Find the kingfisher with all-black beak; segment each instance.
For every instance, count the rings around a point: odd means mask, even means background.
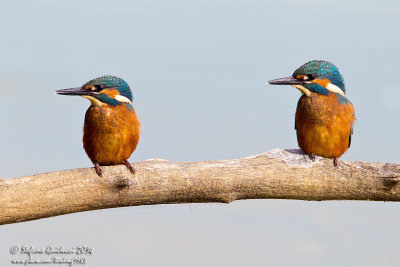
[[[118,77],[106,75],[91,80],[80,87],[55,91],[57,94],[66,95],[74,95],[81,96],[90,100],[91,105],[86,112],[84,125],[83,142],[83,146],[88,156],[95,166],[96,173],[101,177],[102,173],[100,165],[111,165],[124,164],[133,175],[135,171],[134,168],[128,161],[128,159],[136,148],[140,135],[139,122],[132,104],[133,99],[131,89],[125,81]]]
[[[337,166],[338,158],[349,148],[351,143],[352,127],[355,120],[355,111],[353,105],[345,96],[345,87],[343,78],[336,66],[329,62],[321,60],[313,60],[303,65],[296,69],[292,76],[269,81],[267,84],[280,85],[290,85],[298,89],[302,94],[298,102],[295,118],[295,128],[297,132],[298,146],[314,160],[316,155],[328,158],[333,158],[335,167]]]

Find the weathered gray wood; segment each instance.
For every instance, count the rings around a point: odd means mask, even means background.
[[[135,163],[136,172],[133,177],[124,166],[103,167],[103,177],[98,177],[93,168],[69,170],[16,178],[0,179],[0,225],[89,210],[128,206],[165,204],[169,203],[220,202],[226,203],[241,199],[273,199],[326,200],[359,200],[400,201],[400,164],[394,164],[340,161],[338,167],[334,167],[332,161],[318,157],[314,163],[299,150],[287,150],[275,149],[259,155],[237,159],[197,162],[171,162],[166,160],[156,159]]]

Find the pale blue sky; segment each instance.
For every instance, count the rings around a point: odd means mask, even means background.
[[[3,126],[0,132],[0,177],[13,177],[58,170],[92,166],[82,147],[82,124],[89,102],[83,98],[54,95],[54,90],[78,86],[99,75],[110,74],[124,78],[133,89],[134,105],[142,123],[142,138],[131,160],[140,161],[155,157],[181,161],[208,160],[248,156],[276,148],[297,148],[294,126],[294,113],[300,93],[290,86],[266,86],[264,81],[290,75],[300,65],[311,59],[326,59],[336,64],[344,76],[348,97],[355,106],[357,119],[351,149],[341,158],[347,160],[400,162],[400,134],[400,89],[398,84],[400,35],[400,3],[396,1],[263,1],[259,0],[169,1],[13,1],[5,0],[0,5],[1,61],[0,65],[1,121]],[[0,227],[0,243],[1,267],[13,259],[8,250],[13,243],[40,246],[56,244],[71,246],[85,243],[96,249],[86,266],[111,266],[112,262],[121,264],[129,262],[133,266],[288,266],[336,266],[341,265],[398,266],[400,262],[395,250],[400,233],[398,226],[400,222],[399,208],[397,203],[348,202],[313,202],[274,200],[238,201],[229,205],[215,204],[172,205],[125,208],[82,213]]]

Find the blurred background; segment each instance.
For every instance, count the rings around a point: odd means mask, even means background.
[[[344,77],[348,96],[357,110],[352,146],[342,159],[362,161],[399,162],[400,156],[400,87],[398,83],[400,35],[400,2],[393,0],[319,1],[313,0],[291,1],[243,0],[95,1],[3,0],[1,4],[0,27],[0,92],[1,96],[0,177],[15,177],[59,170],[92,166],[82,147],[82,130],[84,115],[90,103],[86,99],[54,95],[54,90],[79,86],[91,79],[106,74],[118,76],[126,80],[133,90],[135,109],[142,123],[142,135],[137,149],[130,160],[134,162],[154,158],[182,161],[212,160],[249,156],[277,148],[297,148],[294,126],[294,114],[300,93],[290,86],[267,86],[264,81],[291,75],[297,67],[312,59],[326,59],[337,65]],[[86,212],[15,224],[0,227],[0,266],[8,266],[12,259],[27,258],[10,255],[11,245],[24,245],[42,248],[50,245],[70,248],[81,244],[95,247],[85,266],[399,266],[398,247],[400,216],[398,204],[348,201],[312,202],[286,200],[244,200],[228,204],[193,204],[132,207]]]

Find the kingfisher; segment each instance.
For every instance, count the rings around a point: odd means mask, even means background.
[[[355,120],[355,111],[353,105],[345,96],[345,86],[343,77],[336,66],[328,61],[320,60],[313,60],[306,63],[295,70],[292,76],[268,81],[267,84],[278,85],[290,85],[298,89],[303,94],[298,101],[295,118],[295,129],[297,133],[297,139],[299,147],[314,161],[316,155],[328,158],[333,158],[333,165],[337,166],[339,157],[350,147],[353,130],[353,124]]]
[[[123,79],[110,75],[106,75],[91,80],[79,87],[67,89],[57,90],[56,93],[62,95],[70,95],[81,96],[91,101],[91,105],[86,112],[85,116],[83,134],[83,146],[88,156],[94,165],[96,173],[102,177],[102,172],[101,165],[111,165],[124,164],[133,175],[136,169],[128,162],[128,159],[136,148],[139,140],[140,132],[140,124],[132,104],[133,99],[131,90],[129,86]]]

